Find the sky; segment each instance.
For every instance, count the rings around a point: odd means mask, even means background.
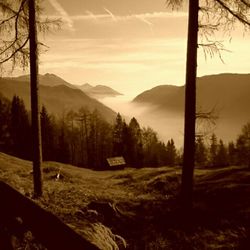
[[[44,0],[42,4],[44,10],[44,14],[52,18],[61,18],[63,22],[62,29],[42,37],[49,50],[40,56],[40,74],[53,73],[74,84],[80,84],[89,83],[93,85],[102,84],[107,85],[128,96],[133,97],[140,93],[157,85],[168,84],[183,85],[185,81],[185,68],[187,25],[187,16],[186,7],[175,12],[167,8],[164,0],[153,1],[149,0],[74,0]],[[224,63],[217,57],[205,59],[203,52],[199,50],[198,63],[198,76],[227,72],[250,73],[250,53],[246,53],[249,47],[250,35],[243,36],[241,31],[236,30],[233,34],[233,38],[230,42],[228,37],[218,37],[219,41],[225,40],[225,47],[231,52],[223,52]]]

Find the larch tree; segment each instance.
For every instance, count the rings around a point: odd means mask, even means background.
[[[32,128],[33,164],[33,176],[34,192],[34,196],[38,197],[42,196],[42,172],[41,168],[42,160],[41,124],[40,123],[39,89],[38,74],[39,76],[38,65],[38,49],[37,34],[36,19],[35,0],[29,0],[28,3],[29,31],[29,45],[30,51],[29,49],[30,59],[30,78],[31,100],[31,106]]]
[[[40,11],[38,0],[19,0],[17,1],[5,0],[0,2],[0,9],[1,13],[0,28],[1,37],[0,44],[0,65],[1,73],[4,69],[3,64],[10,62],[13,71],[17,65],[21,64],[24,69],[29,65],[30,69],[31,106],[32,120],[32,133],[33,165],[34,197],[38,197],[42,196],[42,173],[41,168],[42,160],[41,137],[40,115],[39,98],[38,69],[38,46],[43,45],[37,41],[37,31],[45,32],[52,28],[60,26],[60,20],[50,20],[48,19],[42,20],[38,18]]]
[[[183,0],[166,0],[167,5],[174,8],[179,7],[185,2],[189,2],[188,15],[188,31],[187,46],[186,69],[185,96],[185,114],[184,137],[184,153],[182,174],[181,197],[181,202],[183,210],[188,211],[192,210],[193,196],[193,182],[195,158],[195,136],[196,114],[196,85],[197,63],[197,48],[201,47],[205,53],[205,56],[209,55],[213,56],[217,53],[221,58],[221,50],[223,50],[223,44],[217,41],[212,41],[211,38],[215,32],[221,30],[225,32],[230,32],[235,25],[239,22],[247,29],[250,27],[250,4],[249,0],[191,0],[187,1]],[[198,33],[200,36],[200,42],[198,39]]]

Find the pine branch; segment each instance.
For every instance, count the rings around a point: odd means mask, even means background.
[[[245,25],[250,26],[250,22],[246,19],[245,19],[237,13],[234,11],[227,5],[221,0],[215,0],[219,5],[227,11],[234,17],[239,21]],[[247,5],[248,7],[249,5],[245,0],[241,0],[241,2]]]
[[[250,3],[248,2],[245,1],[247,0],[239,0],[244,4],[249,8],[250,8]]]
[[[12,58],[25,47],[29,40],[29,37],[26,38],[26,39],[21,46],[20,46],[16,49],[15,50],[11,55],[1,61],[0,60],[0,64],[2,64],[6,62]]]
[[[14,17],[15,19],[15,37],[12,43],[8,46],[2,51],[1,50],[0,55],[3,55],[5,53],[15,45],[16,42],[17,44],[18,38],[18,21],[20,14],[23,9],[24,5],[27,0],[23,0],[21,3],[21,4],[17,12],[15,12],[15,15],[11,16],[12,17],[6,19],[2,21],[0,25],[3,25],[4,23],[9,21],[13,19]]]

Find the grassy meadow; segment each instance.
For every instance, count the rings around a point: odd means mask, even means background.
[[[186,215],[179,207],[178,196],[180,188],[181,174],[181,169],[177,167],[146,168],[140,169],[128,169],[113,171],[94,171],[54,162],[43,162],[44,193],[43,198],[35,201],[42,207],[50,211],[84,237],[95,244],[101,249],[232,249],[250,249],[250,169],[243,167],[232,167],[212,169],[196,169],[195,174],[194,213]],[[24,195],[32,199],[32,166],[31,162],[0,153],[0,180],[6,182]],[[59,172],[61,178],[57,178]]]

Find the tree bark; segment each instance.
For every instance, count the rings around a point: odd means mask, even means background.
[[[198,31],[198,20],[199,4],[199,0],[189,0],[189,5],[188,36],[187,48],[186,71],[185,98],[185,114],[184,137],[184,157],[182,175],[181,197],[182,207],[185,211],[192,210],[193,194],[193,176],[194,172],[195,150],[195,130],[196,108],[196,84],[197,62]]]
[[[30,52],[30,78],[31,100],[31,104],[32,126],[32,139],[33,145],[32,143],[33,157],[33,170],[34,192],[34,197],[38,198],[38,197],[42,196],[42,173],[41,169],[42,161],[41,133],[40,117],[39,98],[39,94],[38,71],[38,55],[37,40],[36,19],[35,0],[29,0],[29,30]]]

